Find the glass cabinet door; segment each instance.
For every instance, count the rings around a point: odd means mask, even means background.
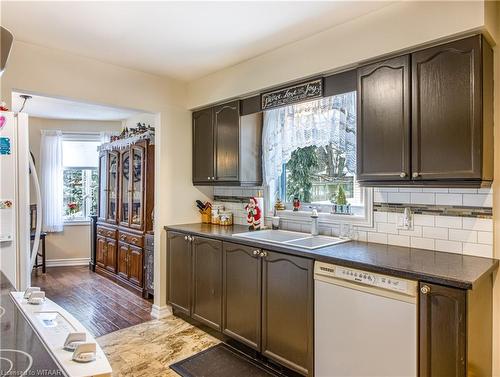
[[[121,153],[121,183],[120,181],[121,189],[121,201],[120,222],[128,226],[130,219],[130,211],[129,207],[130,201],[129,194],[130,190],[129,186],[130,174],[130,151],[128,150]]]
[[[144,159],[145,153],[143,147],[136,146],[132,148],[133,159],[132,180],[132,213],[131,224],[133,227],[142,228],[143,218],[143,191],[144,183],[143,185],[144,175]]]
[[[108,194],[107,179],[106,153],[102,153],[99,158],[99,204],[98,217],[102,219],[106,219],[107,217],[106,211],[107,207],[106,203]]]
[[[108,199],[108,211],[107,216],[108,220],[113,221],[117,221],[117,214],[118,180],[117,174],[118,174],[118,152],[109,152],[109,166]]]

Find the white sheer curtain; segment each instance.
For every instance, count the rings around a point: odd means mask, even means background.
[[[61,232],[63,229],[63,171],[62,148],[62,132],[58,130],[42,130],[41,144],[40,148],[41,158],[41,190],[42,198],[43,230],[47,232]]]
[[[314,101],[288,106],[264,112],[263,141],[263,159],[264,181],[268,195],[267,201],[271,209],[275,200],[280,177],[282,173],[283,165],[290,160],[292,152],[298,148],[302,148],[313,145],[324,146],[331,144],[336,148],[345,152],[346,163],[345,169],[351,174],[355,174],[356,168],[356,152],[355,148],[356,130],[356,92],[350,92]]]

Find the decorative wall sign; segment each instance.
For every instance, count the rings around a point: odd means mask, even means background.
[[[11,153],[11,147],[10,138],[6,137],[0,137],[0,155],[10,155]]]
[[[263,111],[264,110],[284,106],[311,99],[323,97],[323,78],[318,79],[296,85],[290,87],[269,92],[261,95],[261,106]]]
[[[6,117],[2,115],[1,117],[0,115],[0,130],[3,129],[6,123]]]
[[[9,209],[11,208],[13,203],[12,200],[0,200],[0,209]]]

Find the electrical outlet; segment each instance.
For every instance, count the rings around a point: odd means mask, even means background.
[[[412,229],[413,219],[413,215],[410,208],[406,206],[403,213],[398,215],[397,220],[397,228],[399,229],[408,230]]]

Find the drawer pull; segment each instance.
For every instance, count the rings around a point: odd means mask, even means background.
[[[138,239],[136,237],[132,237],[134,238],[131,238],[131,242],[136,243],[137,243]]]
[[[427,294],[431,292],[431,288],[427,285],[423,285],[420,289],[421,293],[423,294]]]

